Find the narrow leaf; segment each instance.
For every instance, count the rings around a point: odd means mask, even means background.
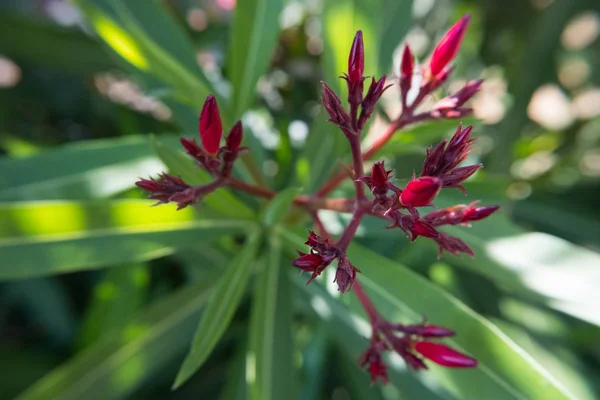
[[[198,317],[211,292],[210,287],[216,280],[213,276],[183,289],[152,305],[138,317],[134,319],[123,329],[105,337],[44,377],[17,398],[19,400],[80,400],[107,400],[128,398],[133,391],[180,356],[191,337]]]
[[[259,232],[255,232],[248,237],[248,241],[241,252],[231,261],[215,288],[213,295],[197,327],[191,348],[182,365],[175,380],[173,389],[178,388],[194,374],[204,363],[229,325],[245,291],[252,269],[252,263],[256,254],[261,238]]]
[[[127,325],[133,316],[139,312],[147,293],[150,277],[145,264],[137,264],[118,267],[106,271],[104,277],[95,285],[92,299],[86,310],[78,342],[78,346],[82,348],[88,347],[104,336],[122,328]]]
[[[95,198],[109,196],[132,187],[138,178],[160,172],[164,167],[153,153],[146,136],[140,135],[113,139],[103,139],[71,143],[24,158],[16,158],[0,157],[0,194],[0,201],[68,199]],[[160,135],[160,141],[173,146],[179,141],[175,135]]]
[[[247,379],[249,386],[250,398],[256,400],[275,400],[287,397],[290,393],[294,393],[294,381],[292,360],[293,352],[293,343],[291,331],[292,321],[292,295],[285,264],[281,261],[281,243],[278,235],[273,235],[270,241],[266,267],[258,277],[253,299],[250,336],[250,347],[247,359],[250,360],[247,366]]]
[[[178,248],[189,246],[202,240],[214,240],[223,235],[245,232],[253,226],[246,221],[236,220],[198,220],[192,207],[177,212],[174,206],[151,207],[152,201],[123,200],[111,202],[96,203],[64,202],[32,202],[0,204],[0,251],[3,261],[0,265],[0,279],[17,279],[113,266],[126,263],[145,261],[171,254]]]
[[[279,193],[276,197],[271,200],[264,212],[263,217],[263,221],[266,226],[272,226],[281,220],[285,215],[293,201],[296,195],[302,191],[296,188],[288,188]]]
[[[283,7],[283,0],[245,0],[237,3],[233,23],[228,69],[231,73],[231,79],[234,90],[232,108],[234,116],[239,117],[247,110],[254,98],[259,77],[267,71],[272,56],[276,47],[279,30],[279,15]]]

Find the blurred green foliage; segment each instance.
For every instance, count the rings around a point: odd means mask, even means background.
[[[600,399],[600,319],[597,309],[600,278],[600,213],[596,205],[600,190],[600,9],[596,0],[237,0],[193,0],[133,1],[89,0],[25,2],[6,0],[0,8],[0,398],[39,399],[431,399]],[[468,185],[468,200],[459,192],[443,193],[436,205],[445,206],[479,199],[485,204],[503,204],[503,212],[471,227],[452,230],[474,248],[476,258],[445,256],[437,260],[435,246],[423,239],[410,244],[396,231],[386,231],[382,221],[366,218],[348,255],[361,270],[361,281],[387,318],[416,323],[424,314],[433,323],[450,326],[459,333],[452,345],[480,359],[480,367],[469,371],[441,370],[415,374],[392,356],[389,386],[371,385],[355,361],[368,344],[364,313],[351,293],[339,298],[326,274],[308,287],[289,265],[309,222],[288,209],[294,193],[313,191],[350,154],[341,133],[326,123],[318,103],[321,79],[341,91],[339,80],[355,30],[364,30],[367,74],[397,76],[399,46],[407,41],[422,61],[447,27],[467,11],[473,18],[452,79],[436,96],[457,90],[456,82],[483,77],[487,81],[474,103],[475,115],[461,122],[474,125],[479,147],[473,157],[487,165]],[[194,184],[208,180],[178,148],[178,137],[195,135],[198,112],[208,92],[218,97],[226,127],[242,117],[250,153],[234,172],[244,180],[259,180],[282,193],[269,203],[224,189],[206,197],[200,208],[151,207],[132,182],[167,169]],[[420,166],[425,148],[455,130],[455,121],[411,126],[380,152],[401,182]],[[398,112],[397,100],[391,92],[380,111],[383,122]],[[347,222],[347,216],[322,213],[328,228],[335,233]],[[352,185],[342,185],[335,195],[351,194]]]

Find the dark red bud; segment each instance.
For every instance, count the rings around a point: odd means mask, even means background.
[[[322,260],[321,256],[313,254],[306,254],[298,251],[299,257],[295,259],[292,263],[293,266],[303,270],[303,271],[314,272],[322,264]]]
[[[209,95],[205,102],[200,115],[199,126],[199,131],[203,147],[210,154],[216,154],[220,147],[220,142],[222,134],[222,123],[217,103],[215,98],[213,95]]]
[[[482,168],[482,164],[475,164],[475,165],[457,168],[453,169],[450,173],[442,176],[443,183],[443,187],[450,188],[456,187],[460,189],[465,192],[463,188],[459,185],[471,176],[478,170]]]
[[[237,152],[241,144],[243,136],[243,129],[241,121],[237,121],[237,122],[232,128],[226,140],[226,145],[227,149],[233,152]]]
[[[445,345],[438,343],[422,341],[415,344],[415,350],[426,358],[441,366],[452,368],[468,368],[477,366],[477,360],[459,352]]]
[[[330,117],[329,121],[334,123],[340,126],[345,126],[350,122],[350,118],[343,106],[339,98],[331,89],[326,83],[322,82],[323,88],[324,89],[321,96],[322,102],[323,105]]]
[[[384,162],[376,162],[372,168],[372,172],[371,176],[373,185],[376,186],[387,186],[388,180],[388,173],[385,169]]]
[[[413,241],[417,236],[421,236],[431,238],[435,238],[439,236],[438,231],[432,226],[428,223],[421,220],[416,220],[411,230],[413,237]]]
[[[454,331],[444,327],[435,325],[425,325],[421,331],[420,336],[427,337],[447,337],[456,335]]]
[[[498,210],[501,207],[497,205],[492,205],[494,206],[490,206],[471,208],[467,208],[464,212],[464,221],[477,221],[486,218]]]
[[[381,379],[384,384],[388,384],[387,366],[383,362],[379,361],[370,363],[369,368],[369,372],[371,376],[371,384],[373,384],[378,380],[376,379]]]
[[[356,278],[356,269],[354,268],[348,269],[341,266],[337,267],[334,282],[338,283],[338,291],[344,293],[350,290]]]
[[[180,142],[186,151],[189,155],[195,158],[204,153],[202,149],[195,141],[196,140],[186,138],[182,138],[181,137]]]
[[[314,248],[319,246],[323,243],[323,239],[318,236],[313,230],[309,231],[309,235],[307,241],[304,243],[307,245]]]
[[[196,190],[187,184],[180,178],[164,173],[162,173],[157,180],[152,178],[149,180],[143,179],[135,183],[139,187],[149,192],[148,198],[158,201],[157,205],[172,202],[178,203],[178,210],[194,203],[200,195]]]
[[[457,54],[467,28],[470,18],[469,14],[466,14],[451,28],[447,32],[438,43],[432,54],[429,66],[429,71],[432,77],[437,77],[439,74]]]
[[[366,122],[373,112],[377,103],[381,97],[384,92],[392,85],[385,86],[386,80],[386,75],[384,75],[378,80],[372,79],[371,83],[367,92],[361,104],[361,112],[358,127],[362,128]]]
[[[413,55],[408,44],[407,44],[404,49],[402,57],[401,66],[401,74],[400,76],[401,80],[408,80],[410,87],[410,82],[412,78],[414,67],[414,60]]]
[[[399,197],[400,204],[406,207],[421,207],[429,205],[439,192],[442,187],[443,183],[441,179],[434,177],[425,176],[413,180],[409,182],[402,192]]]
[[[348,80],[351,85],[355,84],[361,80],[364,74],[364,47],[362,35],[362,31],[358,30],[355,36],[351,49],[348,61]]]
[[[445,250],[454,255],[458,255],[462,252],[468,254],[472,257],[474,257],[474,253],[470,247],[461,239],[457,237],[450,236],[444,233],[440,233],[440,235],[435,239],[439,247],[438,258],[441,257],[442,252]]]
[[[482,80],[476,80],[474,81],[470,81],[460,90],[451,97],[456,99],[455,107],[461,107],[477,93],[484,81]]]
[[[406,100],[407,94],[410,89],[412,85],[412,78],[414,67],[414,63],[413,56],[411,52],[410,47],[406,45],[403,52],[400,73],[400,85],[402,101],[404,106],[406,106]]]

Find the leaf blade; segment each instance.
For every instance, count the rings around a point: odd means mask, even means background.
[[[247,368],[254,368],[254,379],[249,381],[249,388],[250,398],[257,400],[274,400],[285,398],[286,394],[293,393],[294,382],[292,361],[293,347],[291,330],[292,322],[292,306],[290,284],[281,261],[281,245],[279,235],[273,235],[271,239],[267,264],[258,278],[254,294],[251,321],[249,359],[255,362]]]
[[[251,104],[253,94],[258,80],[268,69],[270,57],[273,53],[277,44],[277,36],[279,32],[278,17],[283,7],[283,0],[247,0],[238,3],[236,7],[230,44],[231,53],[229,58],[231,61],[228,67],[231,72],[231,79],[234,90],[232,107],[234,116],[241,116]]]
[[[108,336],[54,370],[18,396],[18,400],[50,400],[54,399],[75,400],[83,398],[93,400],[107,400],[124,398],[143,383],[154,373],[170,362],[184,349],[185,345],[192,336],[197,317],[208,299],[211,292],[209,288],[217,277],[213,277],[189,286],[152,305],[119,332]],[[171,351],[163,351],[167,347]]]
[[[251,269],[248,265],[254,258],[260,242],[260,233],[256,231],[249,236],[248,242],[240,253],[232,260],[217,284],[213,295],[197,327],[190,350],[180,368],[173,386],[173,390],[179,387],[197,371],[207,359],[228,326],[241,299],[250,277]]]
[[[5,262],[0,264],[0,279],[15,279],[99,268],[133,262],[141,262],[171,254],[179,248],[191,245],[199,240],[212,240],[222,235],[246,232],[255,225],[242,220],[198,219],[192,209],[177,211],[172,207],[151,208],[151,201],[129,200],[94,203],[64,201],[9,203],[0,205],[0,251]]]

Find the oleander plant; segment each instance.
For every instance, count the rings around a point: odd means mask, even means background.
[[[328,0],[316,1],[253,0],[151,1],[72,0],[42,10],[65,25],[69,15],[77,26],[65,27],[0,10],[0,19],[21,45],[0,38],[0,54],[22,74],[4,101],[9,130],[0,140],[0,296],[6,304],[0,315],[0,364],[7,383],[0,383],[0,397],[23,399],[443,399],[595,399],[600,393],[600,333],[595,283],[600,281],[600,218],[592,200],[600,185],[593,166],[600,113],[569,126],[563,135],[541,129],[563,115],[549,93],[534,93],[555,69],[561,86],[567,73],[549,61],[555,52],[567,60],[598,56],[598,16],[586,0],[527,6],[516,2],[510,16],[490,17],[494,8],[485,2]],[[39,96],[58,96],[67,112],[50,107],[43,113],[26,105],[52,101]],[[573,86],[571,111],[584,86]],[[507,24],[515,38],[498,32],[498,24]],[[522,54],[527,66],[515,66],[513,53]],[[587,31],[586,46],[569,44]],[[535,17],[536,27],[512,21]],[[494,106],[507,110],[494,123]],[[536,115],[535,96],[545,99]]]

